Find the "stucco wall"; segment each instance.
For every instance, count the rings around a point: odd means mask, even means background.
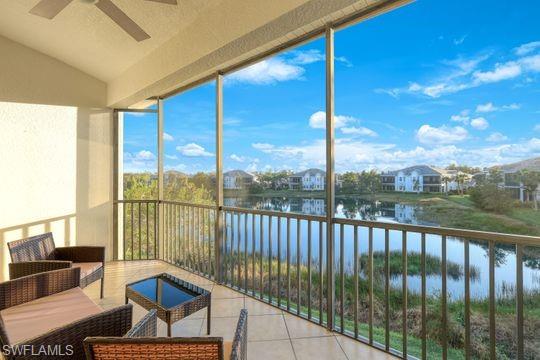
[[[105,108],[106,90],[105,84],[63,63],[21,45],[0,37],[0,133],[0,281],[7,278],[7,266],[9,259],[6,242],[49,231],[53,232],[57,245],[105,245],[110,249],[106,252],[110,259],[112,243],[112,120],[111,111]]]

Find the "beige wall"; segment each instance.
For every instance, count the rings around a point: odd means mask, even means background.
[[[106,96],[105,84],[61,62],[18,44],[0,37],[0,153],[0,280],[7,279],[7,265],[9,258],[6,242],[52,230],[57,245],[104,245],[108,247],[107,256],[112,255],[112,120],[111,111],[104,107]]]

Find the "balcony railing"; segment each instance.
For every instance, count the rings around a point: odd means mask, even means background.
[[[533,237],[405,224],[332,218],[334,257],[328,257],[326,233],[327,217],[320,216],[238,208],[199,205],[168,201],[126,201],[118,201],[119,213],[123,213],[123,257],[128,260],[158,258],[219,282],[231,288],[320,325],[329,326],[328,316],[334,318],[332,330],[401,357],[432,358],[473,358],[478,356],[472,349],[484,345],[487,358],[495,359],[498,355],[498,321],[511,321],[515,330],[511,342],[517,359],[525,358],[525,339],[534,338],[524,316],[524,253],[530,254],[528,260],[540,262],[534,254],[540,253],[540,238]],[[496,279],[496,270],[502,250],[511,255],[512,259],[507,261],[505,279],[512,278],[516,285],[502,295]],[[503,300],[514,304],[515,311],[503,319],[498,319],[497,305]],[[482,249],[487,257],[487,284],[477,283],[484,258],[477,256]],[[479,331],[477,321],[485,307],[485,344],[473,330]],[[449,289],[449,283],[463,291],[457,295]],[[449,246],[454,254],[454,261],[449,261]],[[456,250],[463,263],[455,262]]]

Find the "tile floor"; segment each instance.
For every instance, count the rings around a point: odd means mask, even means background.
[[[212,319],[211,336],[223,336],[225,340],[232,340],[240,309],[247,308],[249,313],[248,326],[248,359],[266,360],[315,359],[396,359],[394,357],[356,341],[328,331],[324,328],[270,306],[222,286],[215,284],[211,281],[160,261],[135,261],[131,262],[112,262],[107,264],[105,282],[105,299],[99,299],[99,281],[85,288],[85,292],[104,308],[110,308],[124,303],[125,284],[155,274],[166,272],[212,291]],[[206,310],[202,310],[174,324],[172,330],[173,336],[204,336],[206,327]],[[134,322],[138,321],[147,311],[134,303]],[[160,336],[166,336],[166,324],[159,320],[158,331]]]

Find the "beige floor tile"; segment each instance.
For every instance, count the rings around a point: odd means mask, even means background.
[[[216,299],[227,298],[242,298],[245,296],[244,295],[240,293],[220,285],[215,285],[212,290],[212,298]]]
[[[333,336],[333,333],[329,331],[323,327],[312,323],[307,320],[302,319],[296,316],[288,314],[284,314],[284,318],[291,338],[303,338],[312,337]]]
[[[335,337],[330,337],[311,338],[297,339],[291,339],[296,356],[298,360],[346,360],[347,358],[337,341]]]
[[[257,300],[247,297],[245,299],[245,306],[248,311],[248,315],[271,315],[282,314],[281,310],[277,308]]]
[[[244,298],[234,298],[232,299],[212,299],[211,314],[212,317],[238,317],[241,311],[244,307]]]
[[[290,340],[276,340],[272,341],[266,341],[248,342],[248,349],[247,351],[248,359],[265,360],[295,360],[295,356]]]
[[[238,320],[238,317],[229,317],[225,318],[211,318],[211,332],[210,336],[223,337],[225,341],[232,341],[234,337],[235,332]],[[206,319],[203,319],[202,329],[206,329]],[[205,330],[203,336],[207,336]],[[248,330],[249,328],[249,322],[248,324]]]
[[[397,358],[380,350],[379,350],[355,340],[346,337],[341,335],[336,335],[336,338],[342,348],[349,359],[362,359],[385,360],[392,360]]]
[[[283,317],[282,315],[262,315],[258,316],[248,316],[248,341],[275,340],[287,339],[289,338]]]
[[[193,320],[186,318],[177,322],[172,325],[172,335],[178,337],[195,337],[200,336],[201,328],[203,323],[203,319],[195,319]],[[166,335],[166,322],[160,321],[165,335]]]

